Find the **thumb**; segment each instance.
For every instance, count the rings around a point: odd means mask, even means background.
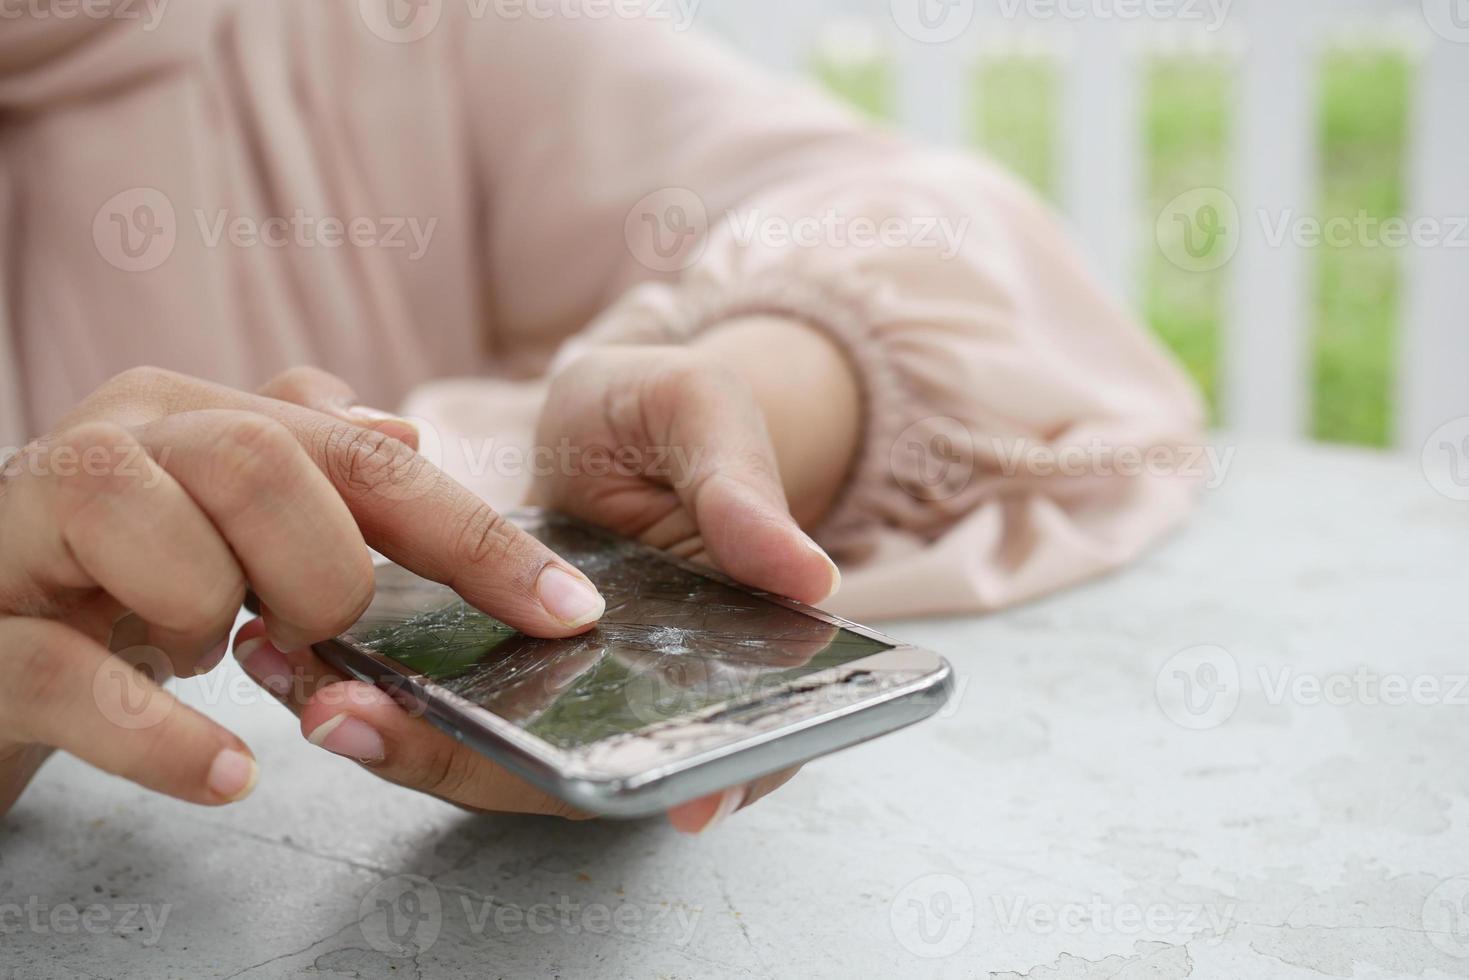
[[[840,572],[830,557],[802,529],[790,514],[775,453],[761,410],[749,390],[719,374],[688,386],[674,401],[677,406],[668,426],[672,444],[683,449],[681,472],[676,474],[674,489],[696,521],[699,533],[712,561],[727,574],[751,586],[813,605],[827,601],[840,587]]]
[[[347,382],[334,375],[316,368],[302,366],[290,369],[276,376],[257,390],[261,396],[298,405],[362,427],[382,432],[416,449],[419,445],[419,431],[412,422],[382,410],[361,404],[357,393]]]

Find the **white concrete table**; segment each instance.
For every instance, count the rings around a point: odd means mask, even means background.
[[[703,839],[683,839],[660,823],[567,825],[538,819],[476,817],[392,786],[304,744],[284,710],[261,702],[210,707],[256,748],[266,775],[252,799],[230,810],[202,810],[152,796],[65,759],[53,760],[0,831],[0,977],[711,977],[1350,978],[1469,976],[1469,572],[1465,566],[1469,506],[1434,491],[1415,460],[1320,450],[1244,450],[1191,528],[1127,574],[1000,616],[892,628],[951,657],[964,678],[958,702],[943,718],[813,765],[785,790]],[[192,701],[220,700],[218,680],[183,685]]]

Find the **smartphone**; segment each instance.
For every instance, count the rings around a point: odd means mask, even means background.
[[[612,817],[642,817],[902,728],[937,712],[953,692],[952,670],[942,657],[796,602],[748,589],[710,570],[556,513],[527,509],[507,516],[590,577],[608,601],[605,616],[592,632],[554,641],[526,636],[466,604],[453,591],[389,563],[377,566],[377,595],[365,616],[341,638],[314,647],[319,655],[351,675],[380,686],[404,706],[536,786],[582,810]]]

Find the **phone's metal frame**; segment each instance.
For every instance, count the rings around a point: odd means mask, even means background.
[[[313,647],[320,656],[351,675],[384,689],[408,710],[424,714],[434,725],[550,794],[578,808],[606,816],[632,818],[666,811],[670,807],[810,760],[916,723],[937,712],[952,694],[954,682],[951,665],[936,654],[792,600],[751,589],[715,571],[632,541],[633,546],[684,570],[891,647],[879,653],[701,710],[688,718],[676,718],[633,736],[622,736],[572,750],[558,748],[386,656],[343,637]],[[602,537],[625,541],[605,530],[557,513],[528,508],[505,516],[522,525],[553,520],[566,522]],[[649,765],[646,744],[620,758],[617,745],[647,740],[650,729],[667,735],[660,743],[670,754]]]

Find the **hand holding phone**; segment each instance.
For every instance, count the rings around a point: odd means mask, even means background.
[[[793,602],[749,590],[715,573],[554,513],[526,511],[511,516],[525,531],[589,575],[609,601],[599,626],[575,638],[531,638],[470,607],[449,590],[387,563],[379,567],[377,596],[365,617],[338,640],[316,645],[316,653],[341,671],[374,685],[338,684],[324,692],[280,691],[309,703],[302,720],[339,740],[335,750],[381,762],[384,746],[368,732],[350,728],[359,709],[386,717],[395,703],[415,726],[431,724],[450,737],[436,739],[442,753],[426,771],[384,774],[421,788],[426,776],[442,794],[457,799],[530,792],[550,811],[637,817],[677,808],[733,785],[777,783],[791,766],[921,720],[942,706],[951,685],[949,666],[936,656]],[[310,697],[334,693],[343,703],[337,715]],[[427,732],[403,730],[434,744]]]

